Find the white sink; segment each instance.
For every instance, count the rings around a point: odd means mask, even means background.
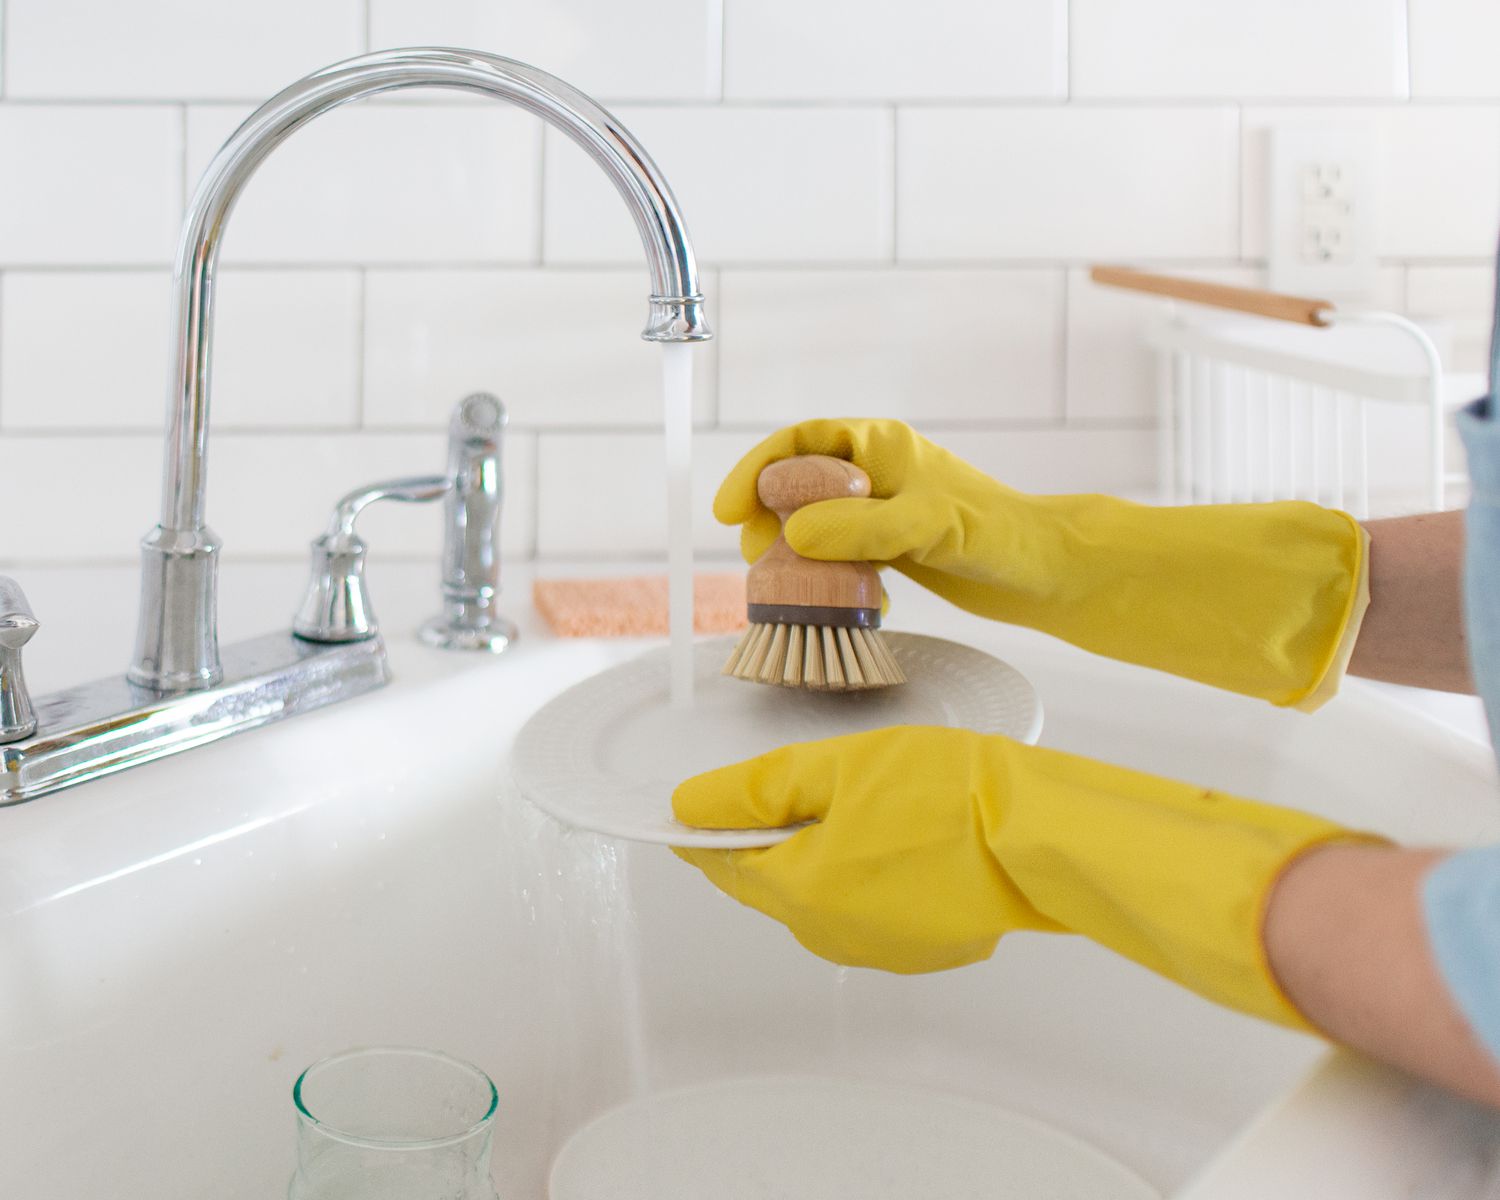
[[[375,564],[371,589],[386,628],[397,682],[382,692],[0,813],[0,1195],[12,1200],[71,1198],[260,1200],[283,1194],[293,1163],[291,1083],[304,1065],[336,1049],[379,1042],[432,1046],[484,1066],[502,1092],[494,1161],[502,1197],[539,1197],[549,1158],[578,1122],[625,1097],[634,1077],[664,1088],[744,1074],[830,1074],[910,1083],[1011,1106],[1091,1141],[1170,1193],[1201,1172],[1261,1110],[1297,1086],[1325,1053],[1320,1043],[1219,1010],[1080,939],[1023,934],[1007,939],[989,964],[919,979],[837,970],[803,952],[779,926],[728,901],[666,850],[565,838],[508,799],[503,785],[508,744],[530,712],[567,685],[645,645],[550,640],[526,611],[524,572],[506,581],[524,638],[499,660],[448,655],[419,646],[409,632],[434,603],[431,566]],[[1032,634],[982,624],[896,584],[895,622],[977,644],[1019,666],[1038,686],[1048,715],[1042,742],[1311,809],[1411,841],[1467,843],[1500,837],[1500,804],[1488,749],[1355,683],[1317,717],[1282,712],[1162,676],[1098,661]],[[23,580],[44,623],[29,670],[38,692],[114,669],[128,652],[134,571],[30,572]],[[242,566],[225,569],[223,626],[229,639],[281,625],[301,583],[301,568]],[[626,1030],[639,1019],[645,1053],[634,1056]],[[1243,1137],[1233,1154],[1253,1162],[1257,1142]],[[640,956],[638,993],[622,945]],[[628,893],[636,918],[610,903]]]

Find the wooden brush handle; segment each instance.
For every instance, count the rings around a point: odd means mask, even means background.
[[[796,554],[785,540],[785,523],[793,513],[805,505],[832,499],[869,497],[871,490],[870,478],[861,468],[846,460],[820,455],[804,455],[777,461],[763,469],[756,485],[761,502],[782,519],[781,535],[747,573],[747,601],[754,605],[873,610],[878,622],[882,593],[878,572],[867,562],[828,562],[806,559]]]
[[[802,455],[773,462],[762,470],[758,479],[757,490],[761,502],[785,521],[796,510],[811,503],[840,498],[865,498],[871,494],[871,483],[867,474],[852,462],[824,455]]]

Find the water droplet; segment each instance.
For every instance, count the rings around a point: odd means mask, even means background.
[[[200,857],[192,859],[192,865],[197,866],[201,866],[204,860]]]

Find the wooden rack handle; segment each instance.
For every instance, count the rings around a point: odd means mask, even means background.
[[[1096,266],[1091,269],[1091,279],[1097,283],[1305,325],[1324,326],[1328,324],[1324,314],[1335,309],[1335,305],[1327,300],[1296,297],[1258,289],[1238,287],[1140,271],[1124,267]]]

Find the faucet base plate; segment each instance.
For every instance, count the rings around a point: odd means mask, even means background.
[[[389,682],[390,674],[382,639],[336,644],[313,644],[279,632],[222,648],[223,682],[192,692],[164,693],[133,684],[123,675],[74,687],[35,701],[39,731],[27,739],[0,746],[0,806],[12,805],[371,691]]]
[[[503,617],[491,616],[480,626],[455,623],[446,616],[437,616],[423,623],[416,633],[422,644],[442,649],[500,654],[516,641],[518,633],[516,625]]]

